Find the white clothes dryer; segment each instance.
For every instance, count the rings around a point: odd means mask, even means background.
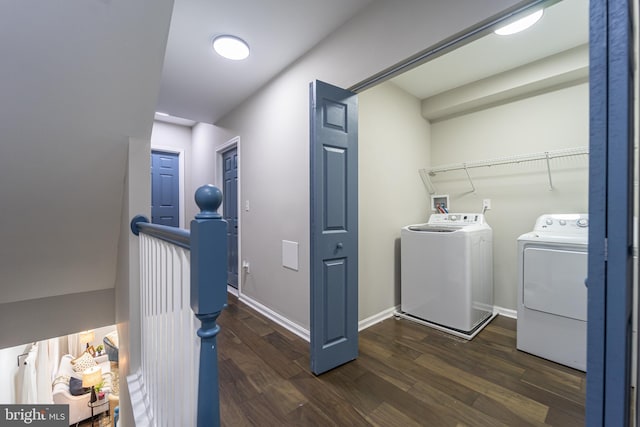
[[[517,348],[521,350],[582,371],[586,371],[587,301],[587,289],[585,283],[588,261],[588,214],[544,214],[537,219],[533,231],[522,235],[518,240],[518,256],[519,272],[517,326]]]
[[[401,311],[396,315],[469,339],[476,335],[493,315],[493,279],[492,230],[482,214],[470,213],[453,213],[449,214],[432,214],[427,223],[406,226],[401,229]]]

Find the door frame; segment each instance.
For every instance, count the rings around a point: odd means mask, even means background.
[[[184,158],[184,150],[179,148],[152,144],[151,147],[151,151],[150,156],[154,151],[159,152],[164,152],[173,154],[177,154],[178,158],[179,172],[179,181],[178,188],[179,194],[178,198],[179,202],[179,228],[186,228],[185,195],[185,190],[184,185],[185,181],[184,176],[185,171]]]
[[[216,158],[215,162],[216,170],[216,174],[215,179],[218,187],[222,189],[224,181],[223,175],[224,171],[223,164],[223,154],[228,151],[235,148],[237,151],[237,158],[238,162],[237,171],[237,198],[238,226],[238,286],[237,290],[231,286],[227,286],[228,291],[236,296],[242,294],[243,271],[242,266],[242,211],[241,175],[241,166],[242,162],[241,151],[241,140],[240,136],[235,136],[216,148]],[[223,203],[220,209],[224,209]]]

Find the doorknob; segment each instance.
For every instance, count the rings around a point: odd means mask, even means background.
[[[337,243],[336,248],[337,249],[341,249],[343,248],[343,244],[344,243],[341,242]]]

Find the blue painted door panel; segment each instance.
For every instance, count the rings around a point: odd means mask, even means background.
[[[633,166],[632,106],[633,80],[631,15],[631,3],[627,0],[590,0],[590,173],[589,214],[588,321],[586,421],[587,426],[627,426],[629,421],[630,405],[631,306],[632,300],[631,284],[632,264]]]
[[[223,153],[223,192],[224,202],[223,207],[224,213],[224,217],[228,224],[227,243],[227,258],[228,284],[236,288],[238,287],[238,185],[237,181],[238,177],[238,161],[237,148]]]
[[[358,244],[357,143],[357,99],[356,94],[316,80],[310,86],[310,139],[311,251],[311,370],[317,375],[356,358],[358,353]]]
[[[153,151],[151,162],[152,204],[152,223],[176,227],[179,227],[179,167],[178,154],[155,151]]]

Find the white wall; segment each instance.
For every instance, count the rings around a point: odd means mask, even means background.
[[[390,83],[385,83],[359,94],[359,318],[364,319],[400,304],[400,229],[407,224],[426,222],[428,209],[428,194],[422,184],[417,170],[429,164],[430,150],[430,123],[422,117],[420,100],[408,94]]]
[[[0,351],[0,404],[16,404],[16,376],[18,373],[19,367],[17,364],[17,356],[24,353],[28,352],[32,345],[31,343],[13,347],[5,348]],[[24,357],[19,360],[24,362]]]
[[[87,330],[106,325],[114,324],[115,288],[94,291],[75,293],[4,304],[0,304],[0,325],[12,325],[0,328],[0,348],[14,346],[22,343],[38,341],[71,333],[78,330]]]
[[[304,328],[309,328],[309,130],[308,83],[317,79],[344,87],[349,87],[511,6],[520,2],[513,0],[466,1],[464,7],[450,2],[430,2],[412,0],[399,3],[379,0],[338,30],[237,109],[216,124],[225,129],[226,139],[216,138],[216,145],[222,144],[232,136],[239,135],[242,141],[242,203],[249,199],[250,211],[241,211],[242,237],[242,258],[251,262],[251,274],[243,276],[242,292]],[[286,270],[281,264],[281,240],[299,242],[299,271]],[[384,258],[374,262],[394,262]]]
[[[300,124],[308,130],[308,82],[303,76],[296,76],[291,83],[285,78],[271,85],[250,103],[246,104],[235,114],[220,123],[224,128],[237,130],[233,133],[242,136],[240,189],[242,196],[242,206],[249,200],[250,210],[241,209],[241,233],[242,259],[250,262],[250,274],[243,274],[241,291],[245,294],[299,325],[308,328],[309,298],[309,228],[308,131],[303,138],[298,133]],[[281,240],[299,242],[299,271],[294,271],[281,266]],[[278,112],[274,116],[267,112]]]
[[[494,286],[495,305],[516,310],[517,292],[517,236],[532,230],[536,218],[543,213],[564,213],[587,212],[588,194],[588,157],[581,157],[551,161],[554,190],[549,189],[545,161],[532,163],[470,170],[477,192],[472,193],[464,172],[448,172],[433,178],[437,194],[450,194],[450,212],[481,212],[483,198],[492,200],[492,210],[487,212],[486,217],[494,232]],[[580,84],[432,124],[431,166],[546,151],[564,148],[588,146],[588,84]]]
[[[221,135],[220,139],[224,142],[226,138],[230,137],[224,130],[212,125],[204,123],[198,123],[193,127],[192,140],[192,168],[191,175],[192,185],[191,192],[188,196],[189,201],[187,213],[191,219],[198,213],[197,205],[193,202],[195,191],[201,186],[207,184],[213,184],[222,189],[222,182],[218,182],[217,171],[217,156],[216,149],[219,144],[216,144],[217,136]]]
[[[134,372],[140,367],[141,349],[140,319],[139,250],[139,239],[130,231],[130,221],[136,215],[140,214],[149,217],[151,200],[150,163],[150,140],[131,138],[129,143],[128,152],[127,172],[125,176],[118,253],[118,266],[115,290],[116,298],[116,311],[115,315],[119,339],[120,401],[120,415],[123,426],[134,425],[133,416],[126,376]]]

